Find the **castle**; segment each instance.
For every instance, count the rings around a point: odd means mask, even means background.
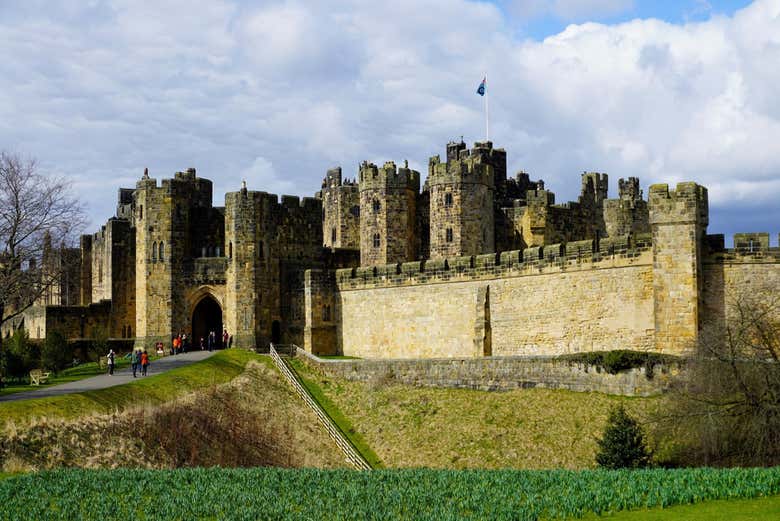
[[[579,200],[557,205],[553,193],[523,172],[507,177],[506,152],[485,141],[469,149],[462,141],[447,144],[445,161],[432,156],[424,185],[419,172],[391,161],[379,166],[364,161],[354,180],[344,179],[340,168],[328,170],[317,196],[302,199],[242,189],[226,194],[224,207],[212,206],[212,183],[189,169],[159,183],[145,172],[134,188],[120,188],[116,213],[97,233],[81,236],[79,269],[69,274],[67,288],[53,292],[7,327],[3,334],[24,326],[34,339],[56,329],[68,338],[93,338],[101,329],[114,338],[127,338],[146,348],[183,330],[196,339],[227,328],[236,346],[264,348],[270,343],[294,343],[315,354],[341,354],[367,358],[436,358],[558,354],[595,350],[630,349],[678,354],[692,350],[704,324],[724,324],[729,318],[728,301],[739,292],[780,288],[780,250],[770,247],[767,233],[737,234],[734,249],[725,249],[723,235],[707,235],[708,209],[707,189],[694,183],[651,186],[646,201],[636,178],[620,179],[618,198],[608,199],[606,173],[584,172]]]

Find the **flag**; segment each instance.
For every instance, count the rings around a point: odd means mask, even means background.
[[[485,96],[486,86],[486,78],[483,78],[482,82],[480,83],[476,92],[481,96]]]

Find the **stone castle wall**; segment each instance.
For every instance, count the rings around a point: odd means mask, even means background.
[[[599,392],[616,395],[635,396],[650,396],[658,394],[669,388],[681,374],[681,367],[655,364],[651,375],[644,368],[632,369],[616,374],[609,374],[594,366],[547,357],[515,357],[457,358],[414,360],[326,360],[311,355],[300,349],[298,353],[307,364],[332,377],[378,385],[384,385],[397,383],[422,387],[439,387],[502,391],[529,388],[563,389],[581,392]]]
[[[549,257],[521,262],[519,252],[506,252],[496,265],[496,255],[450,259],[443,262],[410,263],[384,267],[376,272],[365,270],[338,270],[336,284],[337,339],[342,354],[364,358],[417,358],[531,355],[554,355],[586,351],[618,349],[652,350],[654,346],[652,251],[646,247],[610,254],[581,257],[578,252],[561,259],[559,249]]]

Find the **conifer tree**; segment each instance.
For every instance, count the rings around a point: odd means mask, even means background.
[[[643,430],[636,421],[629,415],[622,404],[611,410],[602,438],[598,441],[599,451],[595,458],[599,466],[609,469],[630,468],[639,468],[649,466],[650,458],[645,442]]]

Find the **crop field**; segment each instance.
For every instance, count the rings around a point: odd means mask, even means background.
[[[343,470],[286,470],[274,468],[236,469],[211,468],[164,471],[128,470],[101,471],[67,470],[21,475],[0,480],[0,519],[252,519],[495,519],[560,519],[639,508],[666,507],[715,499],[755,498],[780,494],[780,468],[756,469],[699,469],[620,471],[456,471],[417,469],[362,472]]]

